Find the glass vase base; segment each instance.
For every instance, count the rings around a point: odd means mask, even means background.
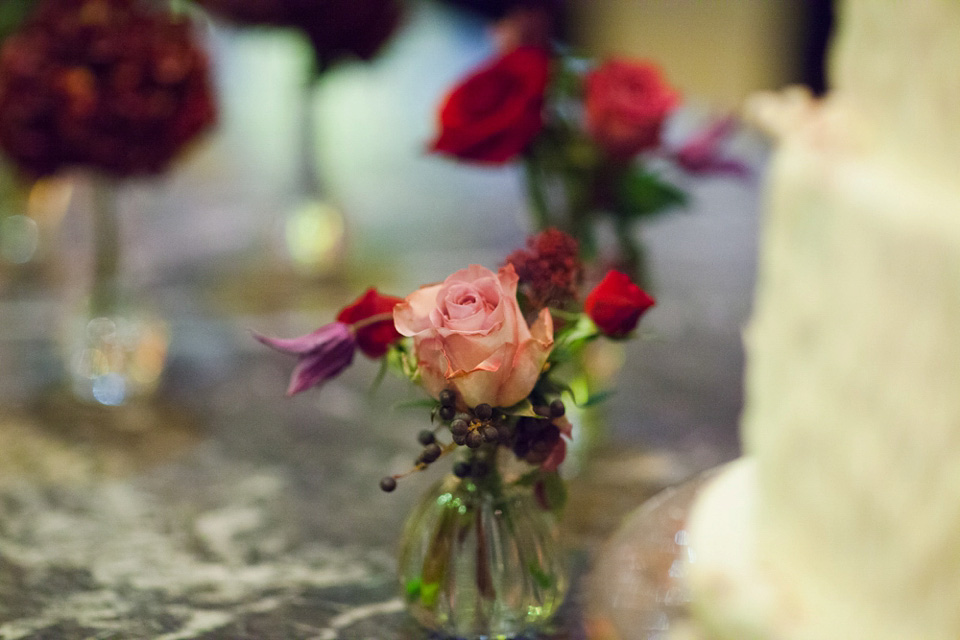
[[[479,640],[531,637],[548,623],[563,602],[568,586],[566,558],[559,542],[555,517],[537,504],[530,487],[504,487],[499,480],[485,484],[451,477],[435,485],[421,500],[406,523],[400,549],[399,572],[401,592],[409,612],[423,627],[433,632],[433,637]]]
[[[116,313],[104,314],[79,313],[69,320],[64,347],[69,387],[74,396],[80,400],[106,406],[118,406],[153,395],[159,384],[166,360],[169,337],[168,323],[148,312],[124,311]]]

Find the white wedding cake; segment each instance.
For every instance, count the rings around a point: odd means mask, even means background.
[[[799,92],[758,98],[750,108],[756,118],[777,131],[778,147],[772,162],[754,315],[745,337],[748,355],[745,410],[741,426],[745,455],[702,491],[688,521],[691,558],[688,575],[700,637],[728,640],[960,640],[960,0],[845,0],[838,4],[838,31],[832,46],[830,95],[818,102]]]

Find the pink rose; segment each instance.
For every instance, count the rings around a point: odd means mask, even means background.
[[[533,325],[529,327],[519,308],[516,297],[518,278],[512,265],[507,264],[496,274],[480,265],[472,265],[449,276],[443,283],[422,287],[394,308],[395,325],[400,334],[414,337],[414,349],[420,369],[422,386],[435,398],[447,387],[457,392],[462,403],[470,408],[482,403],[506,408],[526,398],[533,389],[553,345],[553,328],[551,315],[547,309],[542,309]]]
[[[618,158],[627,159],[642,151],[659,146],[663,121],[679,100],[679,94],[666,83],[658,67],[650,63],[621,60],[610,60],[589,73],[586,79],[586,93],[585,104],[588,133],[611,155]]]

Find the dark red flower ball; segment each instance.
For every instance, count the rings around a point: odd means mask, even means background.
[[[529,306],[536,311],[545,306],[562,308],[575,299],[582,274],[582,264],[579,257],[579,246],[577,240],[568,234],[556,229],[549,229],[527,238],[527,248],[516,250],[508,256],[507,262],[513,265],[517,273],[522,291],[526,295]]]
[[[624,337],[635,329],[641,317],[655,302],[651,296],[631,281],[628,275],[612,269],[604,278],[587,296],[584,310],[603,333],[613,338]]]
[[[384,355],[390,345],[402,337],[396,330],[392,315],[393,308],[404,299],[380,294],[376,289],[370,288],[362,296],[342,310],[337,317],[337,321],[350,325],[356,325],[355,330],[357,345],[366,356],[373,358],[378,358]],[[388,318],[373,321],[368,324],[362,322],[384,314],[389,314]]]
[[[440,132],[430,147],[432,151],[451,155],[464,160],[501,165],[524,151],[543,126],[543,109],[551,62],[549,52],[537,47],[519,47],[499,57],[471,74],[451,91],[442,103],[439,113]]]
[[[0,146],[23,171],[40,177],[70,166],[90,167],[120,176],[162,172],[185,145],[215,122],[216,108],[210,84],[207,56],[195,41],[190,24],[168,13],[148,10],[134,0],[43,0],[23,25],[5,41],[0,52]]]

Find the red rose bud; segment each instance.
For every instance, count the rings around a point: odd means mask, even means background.
[[[519,47],[497,58],[465,79],[445,98],[439,113],[440,133],[431,145],[431,151],[452,155],[463,160],[495,164],[505,163],[520,154],[543,128],[543,105],[550,69],[550,57],[548,51],[535,47]]]
[[[632,282],[627,274],[611,269],[604,278],[588,295],[585,302],[585,311],[602,332],[611,337],[624,337],[635,329],[642,315],[655,304],[655,300],[646,292]]]
[[[394,325],[392,313],[395,305],[401,303],[403,299],[378,293],[375,288],[370,288],[362,296],[342,310],[337,317],[337,321],[353,326],[356,336],[357,345],[364,354],[372,358],[382,357],[390,345],[401,338]],[[376,316],[384,316],[377,320]]]

